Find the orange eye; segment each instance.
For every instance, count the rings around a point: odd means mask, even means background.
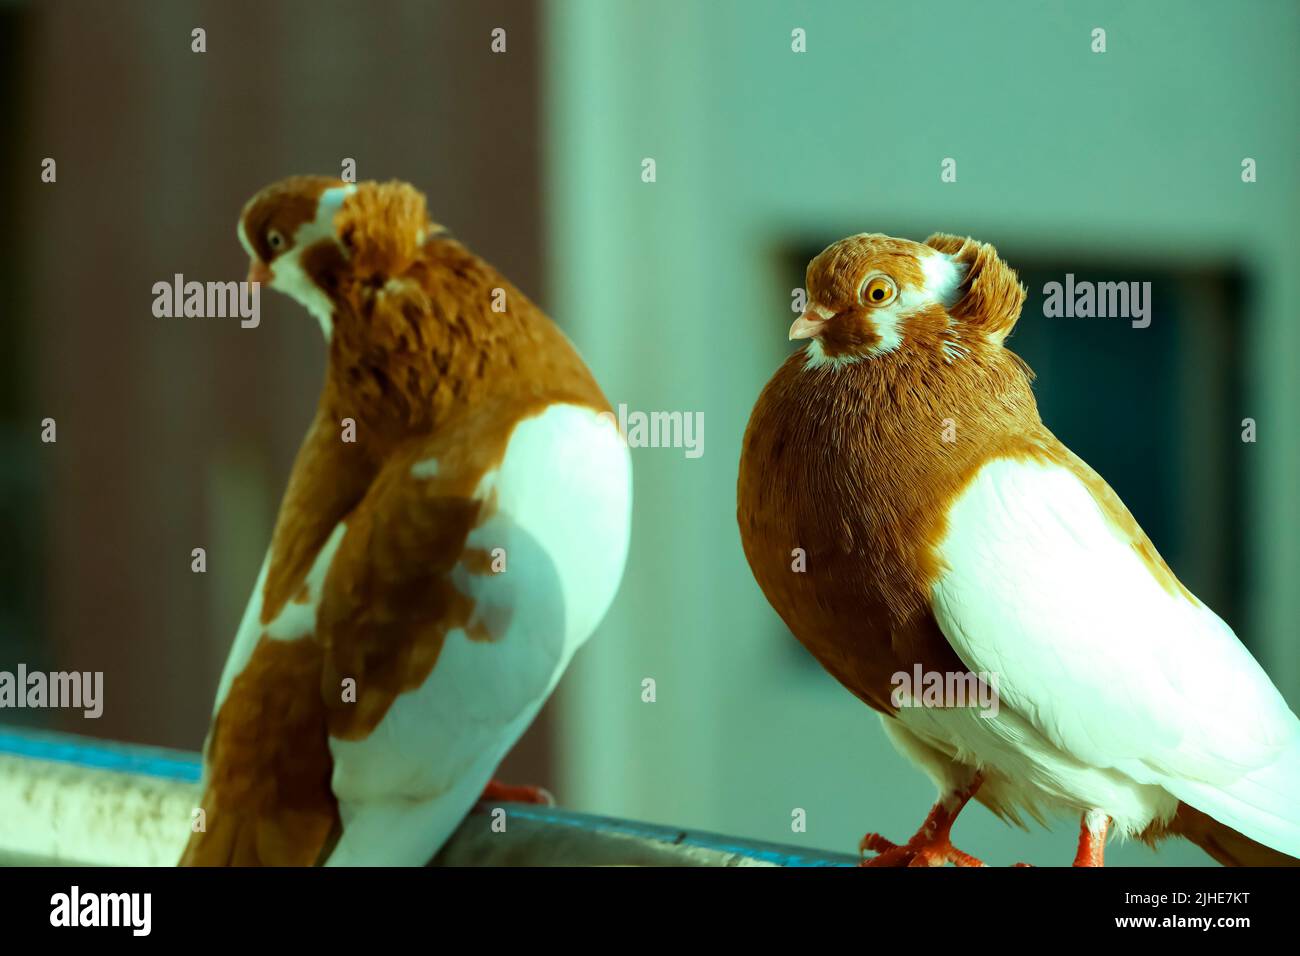
[[[892,300],[896,294],[896,288],[893,282],[887,277],[878,275],[868,280],[862,288],[861,296],[863,303],[871,305],[883,305]]]

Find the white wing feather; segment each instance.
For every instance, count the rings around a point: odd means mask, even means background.
[[[549,696],[576,650],[590,637],[617,591],[630,541],[631,475],[629,453],[612,422],[581,406],[556,405],[516,426],[499,469],[486,475],[476,496],[495,500],[493,517],[472,532],[466,545],[490,553],[499,548],[508,563],[499,574],[455,572],[458,587],[475,601],[476,614],[497,636],[493,641],[472,641],[461,628],[449,632],[434,670],[420,688],[399,696],[370,736],[358,741],[330,740],[334,762],[333,789],[339,801],[344,830],[328,865],[425,864],[472,806],[501,760],[527,728]]]
[[[1117,770],[1140,784],[1153,784],[1261,842],[1300,857],[1300,723],[1257,663],[1224,622],[1208,608],[1165,589],[1074,473],[1061,466],[1001,458],[985,465],[954,504],[939,552],[946,568],[933,587],[933,606],[939,626],[969,669],[996,673],[1001,701],[1027,720],[1058,748],[1086,765]]]

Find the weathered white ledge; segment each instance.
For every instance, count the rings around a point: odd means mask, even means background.
[[[0,865],[66,865],[167,866],[175,864],[188,837],[192,813],[198,797],[199,758],[196,754],[43,733],[0,731]],[[492,813],[472,813],[432,863],[450,866],[626,865],[643,866],[851,866],[851,857],[529,805],[505,804],[505,830],[494,829]]]

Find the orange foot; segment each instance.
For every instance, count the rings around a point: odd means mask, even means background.
[[[1104,867],[1104,850],[1110,819],[1102,810],[1092,810],[1084,813],[1081,821],[1077,852],[1072,866],[1078,868]],[[1032,864],[1020,862],[1015,864],[1016,867],[1032,867]]]
[[[950,841],[950,830],[958,814],[979,788],[981,781],[980,775],[976,775],[969,787],[939,800],[933,807],[918,832],[904,845],[895,844],[876,833],[868,833],[859,844],[860,853],[873,852],[875,856],[862,860],[860,865],[866,867],[936,867],[950,863],[959,867],[983,867],[982,861],[955,848]]]
[[[555,800],[552,794],[540,787],[529,785],[508,785],[494,779],[489,782],[479,799],[479,804],[509,802],[524,803],[537,805],[554,806]]]
[[[877,856],[862,861],[860,865],[866,867],[938,867],[950,863],[959,867],[984,867],[984,862],[954,847],[948,838],[926,840],[919,833],[904,845],[897,845],[874,833],[868,833],[860,843],[860,852],[873,851]]]

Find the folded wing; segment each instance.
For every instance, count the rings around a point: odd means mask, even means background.
[[[933,611],[943,632],[968,668],[997,674],[1000,698],[1062,750],[1090,766],[1115,769],[1142,783],[1152,783],[1258,841],[1300,857],[1300,722],[1228,625],[1179,585],[1112,491],[1076,457],[1061,462],[1006,458],[985,464],[953,505],[939,551],[943,569],[932,590]]]

